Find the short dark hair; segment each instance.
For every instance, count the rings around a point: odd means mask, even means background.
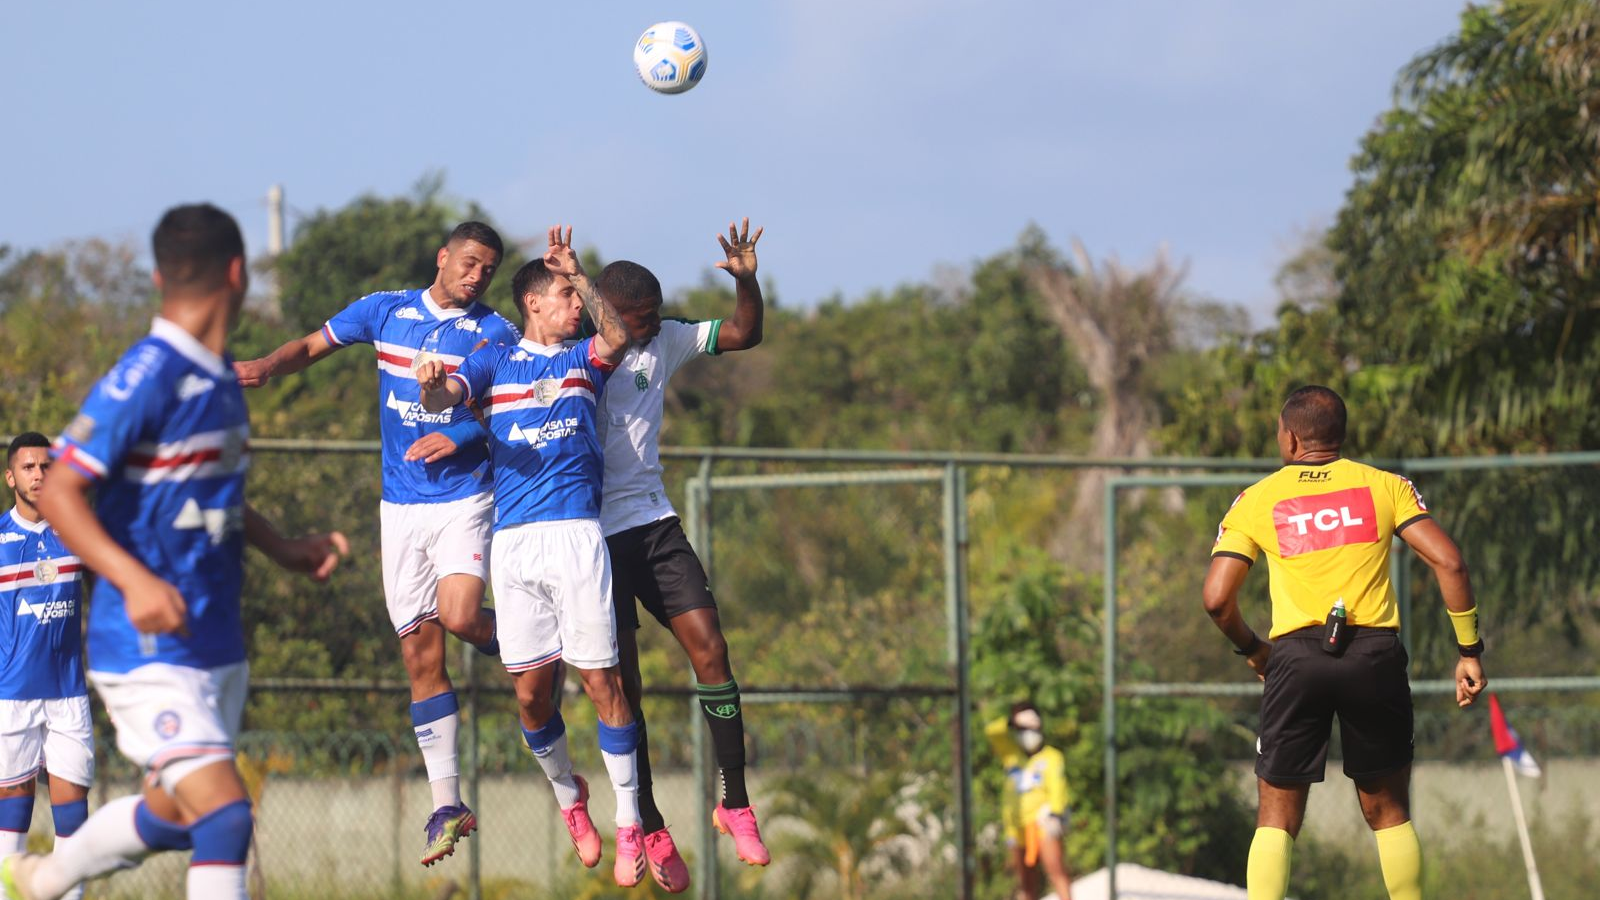
[[[166,211],[152,234],[152,246],[157,268],[166,287],[209,290],[221,287],[232,259],[244,257],[244,243],[238,224],[229,213],[209,203],[178,205]]]
[[[627,260],[619,260],[609,264],[602,270],[597,283],[598,292],[617,309],[626,309],[641,303],[662,300],[660,281],[646,267]]]
[[[51,442],[43,433],[29,431],[19,434],[13,438],[9,445],[6,458],[6,464],[8,468],[17,454],[21,449],[30,448],[42,448],[48,450],[51,446]]]
[[[1042,715],[1036,706],[1030,701],[1019,701],[1012,704],[1007,720],[1008,724],[1014,724],[1017,716],[1021,713],[1027,711],[1032,711],[1042,719]]]
[[[1281,413],[1283,425],[1311,449],[1338,449],[1345,441],[1347,425],[1347,409],[1341,397],[1331,389],[1318,385],[1308,385],[1293,391],[1286,400]]]
[[[446,246],[462,241],[473,241],[491,249],[495,252],[497,258],[503,258],[504,254],[502,239],[494,228],[482,222],[476,221],[467,221],[456,226],[450,234],[446,242]]]
[[[529,293],[542,293],[555,279],[555,274],[549,271],[542,259],[535,259],[523,265],[515,274],[512,282],[513,300],[519,310],[523,309],[523,298]]]

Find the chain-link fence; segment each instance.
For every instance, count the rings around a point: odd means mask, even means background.
[[[1246,806],[1255,712],[1251,686],[1201,610],[1198,597],[1212,533],[1239,486],[1275,466],[1266,460],[1100,460],[994,454],[692,450],[667,453],[668,484],[712,576],[744,701],[751,790],[775,859],[768,870],[746,868],[709,826],[717,778],[683,653],[648,617],[639,637],[658,801],[696,879],[691,896],[733,898],[1002,896],[994,785],[968,714],[992,716],[1015,696],[986,695],[968,683],[1009,684],[995,636],[1040,571],[1047,610],[1018,627],[1058,633],[1072,721],[1053,720],[1052,736],[1099,745],[1102,714],[1112,712],[1109,765],[1072,755],[1075,858],[1087,864],[1103,852],[1105,797],[1122,793],[1124,858],[1137,858],[1165,834],[1159,823],[1130,838],[1138,804],[1154,805],[1153,824],[1196,814],[1155,789],[1156,778],[1199,752],[1236,761],[1238,803]],[[406,711],[408,699],[378,580],[374,444],[261,443],[251,485],[255,500],[290,531],[339,526],[357,547],[331,587],[311,588],[251,561],[249,605],[273,607],[274,615],[249,614],[255,682],[240,743],[245,776],[259,796],[253,888],[266,897],[589,898],[654,895],[651,884],[627,892],[610,884],[610,800],[586,699],[569,695],[565,704],[574,763],[595,785],[594,815],[609,848],[601,869],[584,871],[574,857],[547,784],[522,745],[508,682],[497,664],[453,643],[452,672],[463,700],[462,787],[483,828],[432,870],[417,865],[430,798]],[[1592,675],[1595,554],[1585,555],[1600,486],[1600,457],[1543,459],[1561,467],[1456,470],[1437,460],[1407,468],[1473,563],[1491,642],[1490,677]],[[1564,766],[1595,758],[1596,694],[1548,692],[1554,682],[1513,683],[1512,719],[1538,753],[1550,758],[1549,802],[1594,796],[1591,775],[1569,782]],[[1419,795],[1431,789],[1429,766],[1489,760],[1483,717],[1456,713],[1437,696],[1418,692]],[[1430,582],[1417,567],[1396,576],[1408,596],[1416,677],[1439,679],[1449,635]],[[90,887],[89,897],[181,897],[184,857],[174,854]],[[104,732],[96,799],[122,795],[138,783]],[[1224,483],[1146,481],[1100,490],[1106,471],[1229,472]],[[1496,598],[1519,589],[1550,599],[1514,629],[1496,621]],[[1501,672],[1493,663],[1531,641],[1553,641],[1536,671]],[[991,642],[972,652],[966,633],[969,583]],[[1265,616],[1265,577],[1249,582],[1245,607]],[[40,803],[35,844],[48,844],[48,805]],[[1115,573],[1109,608],[1098,603],[1107,562]],[[1107,707],[1096,698],[1106,684],[1121,698]],[[1119,662],[1113,681],[1101,681],[1102,662]]]

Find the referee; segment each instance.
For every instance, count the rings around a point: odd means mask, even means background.
[[[1221,523],[1203,590],[1205,610],[1265,684],[1257,758],[1259,810],[1247,868],[1248,900],[1284,900],[1292,846],[1302,824],[1310,784],[1323,780],[1331,723],[1338,716],[1344,752],[1344,774],[1355,782],[1363,816],[1375,834],[1382,871],[1391,900],[1420,900],[1421,852],[1409,811],[1409,782],[1413,751],[1413,714],[1398,609],[1387,571],[1392,536],[1400,536],[1433,570],[1461,647],[1455,674],[1457,706],[1469,706],[1485,686],[1475,602],[1460,550],[1432,518],[1415,487],[1406,478],[1340,458],[1348,418],[1343,400],[1327,387],[1307,386],[1292,392],[1281,410],[1276,436],[1285,466],[1241,493]],[[1237,594],[1257,556],[1264,553],[1268,563],[1272,612],[1271,642],[1262,640],[1246,623],[1238,608]]]

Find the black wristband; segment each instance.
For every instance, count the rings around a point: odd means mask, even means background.
[[[1259,649],[1263,642],[1257,634],[1252,634],[1252,638],[1250,644],[1244,648],[1235,648],[1233,652],[1237,655],[1244,656],[1250,656]]]
[[[1474,658],[1481,657],[1484,651],[1484,643],[1481,637],[1478,641],[1470,645],[1458,645],[1459,655],[1464,658]]]

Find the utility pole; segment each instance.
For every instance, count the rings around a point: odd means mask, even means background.
[[[268,217],[268,243],[267,252],[269,256],[275,257],[282,253],[284,248],[283,210],[284,198],[284,192],[281,185],[275,184],[269,187],[267,195]]]

